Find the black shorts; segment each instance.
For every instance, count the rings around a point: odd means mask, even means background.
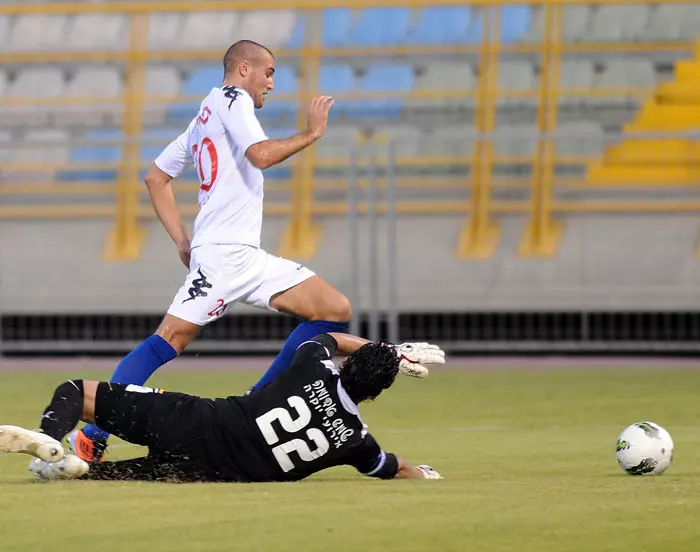
[[[98,427],[131,443],[149,447],[149,458],[157,463],[180,468],[199,479],[206,479],[207,471],[204,443],[208,426],[206,421],[212,408],[211,400],[180,393],[164,392],[160,389],[103,382],[98,385],[95,404],[95,420]]]

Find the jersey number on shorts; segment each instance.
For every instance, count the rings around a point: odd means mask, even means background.
[[[293,419],[288,410],[281,407],[275,408],[255,419],[268,445],[276,445],[280,439],[272,425],[276,420],[287,433],[296,433],[304,429],[311,422],[312,414],[304,399],[298,396],[292,396],[287,399],[290,408],[296,412],[297,418]],[[315,449],[311,450],[307,442],[301,439],[293,439],[273,447],[272,452],[280,466],[285,473],[294,469],[294,464],[289,456],[290,452],[296,452],[302,461],[308,462],[319,458],[327,453],[330,448],[330,444],[323,432],[315,428],[309,428],[305,433],[307,438],[315,444]]]
[[[192,146],[193,157],[200,179],[201,185],[201,189],[206,192],[210,191],[214,185],[218,172],[218,155],[214,143],[207,137],[205,137],[200,146],[196,144]],[[210,161],[210,169],[209,180],[205,175],[202,165],[202,158],[205,150],[206,150]]]

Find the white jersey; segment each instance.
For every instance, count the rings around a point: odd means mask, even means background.
[[[199,212],[195,220],[192,247],[207,244],[236,244],[260,247],[263,204],[263,175],[261,170],[252,165],[245,155],[250,146],[268,139],[255,115],[253,100],[246,91],[233,87],[220,88],[214,88],[202,102],[197,117],[191,122],[186,131],[170,144],[155,160],[155,164],[164,172],[174,178],[179,176],[187,166],[193,164],[199,177],[200,187],[198,198]]]

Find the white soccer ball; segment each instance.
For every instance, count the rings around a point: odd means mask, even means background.
[[[632,475],[659,475],[666,471],[670,465],[673,457],[674,445],[670,434],[662,427],[652,422],[645,421],[633,424],[624,429],[617,441],[617,460],[621,467],[628,473]]]

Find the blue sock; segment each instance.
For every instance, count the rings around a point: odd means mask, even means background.
[[[158,335],[151,335],[124,358],[118,365],[110,381],[114,383],[143,385],[158,368],[176,357],[177,353],[170,344]],[[107,440],[109,434],[92,425],[86,425],[83,429],[86,436],[91,439]]]
[[[252,391],[256,390],[272,381],[290,366],[297,349],[301,344],[319,334],[334,332],[345,332],[347,329],[347,323],[342,322],[320,321],[308,322],[310,321],[304,321],[297,326],[288,338],[280,352],[266,372],[258,382],[253,386]]]

